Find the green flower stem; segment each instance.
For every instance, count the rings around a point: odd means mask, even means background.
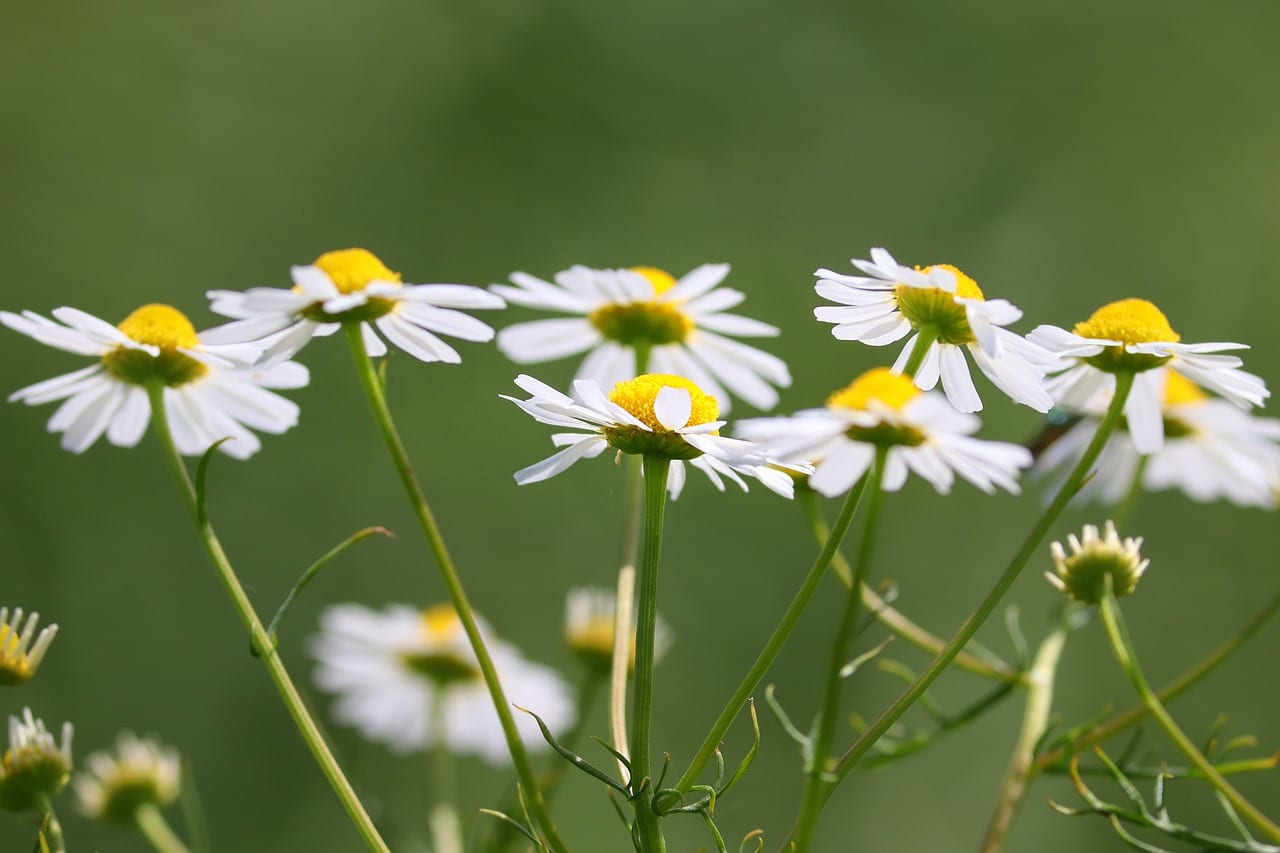
[[[690,764],[674,787],[682,794],[687,794],[696,783],[699,775],[713,756],[726,732],[780,652],[824,576],[851,523],[867,485],[868,477],[864,476],[850,491],[831,530],[812,566],[772,634],[707,734]]]
[[[162,447],[166,461],[207,553],[241,620],[249,632],[253,649],[257,651],[300,733],[369,849],[376,851],[389,851],[306,707],[237,576],[210,523],[202,519],[195,490],[186,467],[174,443],[163,399],[164,383],[150,382],[147,387],[152,413],[153,430]]]
[[[39,799],[39,805],[42,812],[42,821],[46,821],[43,830],[43,836],[51,853],[66,853],[66,846],[62,828],[51,800],[46,794],[40,794]]]
[[[795,852],[802,853],[810,848],[821,808],[823,792],[828,783],[828,758],[834,736],[836,720],[839,714],[842,680],[841,671],[846,663],[855,632],[860,596],[858,592],[864,585],[874,549],[883,489],[884,467],[890,450],[886,447],[877,447],[873,465],[867,475],[870,480],[868,506],[863,518],[863,525],[857,557],[840,623],[831,647],[820,710],[814,725],[814,734],[800,810],[793,836]]]
[[[433,790],[433,801],[429,814],[433,853],[463,853],[463,840],[457,805],[457,782],[454,764],[454,757],[444,735],[443,719],[444,691],[438,691],[433,703],[432,712],[436,723],[431,745],[431,786]]]
[[[932,326],[924,326],[917,329],[918,337],[903,371],[905,375],[914,378],[923,362],[930,347],[938,337],[938,330]]]
[[[663,853],[666,847],[660,824],[660,817],[653,809],[654,779],[650,757],[650,745],[659,569],[670,459],[655,455],[644,455],[644,505],[643,546],[637,594],[637,613],[634,698],[633,702],[631,774],[633,804],[636,814],[636,827],[641,853]]]
[[[1027,693],[1022,727],[1011,759],[1000,788],[996,807],[990,820],[981,849],[982,853],[998,853],[1003,850],[1010,830],[1031,781],[1037,773],[1035,762],[1035,749],[1048,728],[1052,708],[1055,677],[1062,652],[1071,629],[1064,618],[1043,641],[1037,651],[1027,677]]]
[[[1151,457],[1147,455],[1139,455],[1136,467],[1125,496],[1113,514],[1111,520],[1117,528],[1123,529],[1135,510],[1141,498],[1143,490],[1143,479]]]
[[[629,755],[626,712],[627,689],[631,659],[631,648],[634,631],[632,623],[636,564],[639,558],[640,545],[645,503],[644,498],[643,462],[641,455],[628,455],[624,458],[626,499],[619,571],[615,593],[614,631],[610,675],[610,727],[614,748],[624,756]],[[619,772],[625,774],[625,769],[619,761]]]
[[[554,853],[565,853],[567,847],[559,835],[547,810],[525,747],[516,728],[511,709],[490,655],[478,628],[472,608],[438,526],[415,475],[391,415],[382,385],[371,359],[365,351],[359,323],[349,323],[344,328],[355,365],[378,427],[441,573],[452,603],[474,652],[500,721],[509,751],[532,816]]]
[[[155,803],[146,803],[139,808],[135,816],[135,821],[139,830],[155,850],[159,853],[189,853],[189,849],[172,829]]]
[[[878,621],[895,634],[922,651],[935,655],[944,648],[945,641],[911,620],[884,600],[870,585],[864,582],[860,590],[862,602]],[[957,666],[979,676],[1001,682],[1022,682],[1025,676],[1001,661],[987,661],[963,649],[956,656],[954,662]],[[810,489],[801,487],[797,491],[797,501],[809,522],[816,541],[823,544],[829,535],[829,528],[822,515],[817,493]],[[851,582],[851,568],[843,553],[837,551],[832,560],[833,571],[847,587]]]
[[[1280,827],[1240,794],[1201,752],[1172,718],[1148,683],[1143,673],[1117,601],[1109,585],[1098,604],[1105,629],[1117,659],[1150,714],[1188,760],[1231,805],[1241,815],[1274,842],[1280,842]]]
[[[1254,636],[1280,609],[1280,594],[1277,594],[1241,631],[1215,649],[1202,660],[1164,687],[1157,695],[1162,703],[1171,702],[1215,669]],[[1068,759],[1072,753],[1078,752],[1105,740],[1141,721],[1148,714],[1146,705],[1139,704],[1094,727],[1073,741],[1070,747],[1064,746],[1042,754],[1035,762],[1039,771],[1058,769],[1060,764]]]
[[[827,790],[826,799],[854,768],[859,760],[875,743],[919,698],[986,621],[1022,571],[1071,499],[1075,496],[1120,420],[1134,380],[1133,373],[1117,373],[1112,401],[1094,437],[1078,463],[1015,556],[992,588],[938,655],[913,683],[868,727],[841,759],[835,769],[837,780]]]

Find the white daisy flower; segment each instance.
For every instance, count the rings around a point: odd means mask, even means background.
[[[477,755],[500,766],[510,761],[503,730],[460,620],[451,605],[437,605],[422,611],[403,605],[391,605],[381,612],[356,604],[342,604],[327,608],[321,615],[321,633],[312,638],[311,651],[319,663],[313,677],[320,688],[338,695],[332,712],[338,721],[356,728],[365,738],[382,743],[397,754],[427,749],[439,739],[454,753]],[[509,701],[539,715],[553,732],[571,726],[575,712],[570,688],[553,669],[527,661],[515,647],[494,638],[486,623],[478,622]],[[541,750],[547,747],[534,719],[526,714],[515,714],[516,725],[528,749]]]
[[[1113,594],[1118,597],[1132,594],[1150,562],[1141,556],[1142,537],[1120,539],[1113,521],[1108,520],[1100,537],[1097,526],[1085,524],[1080,538],[1068,533],[1069,556],[1059,541],[1051,543],[1050,549],[1056,572],[1046,572],[1046,577],[1054,587],[1076,600],[1089,604],[1096,604],[1105,594],[1108,576]]]
[[[534,321],[513,325],[498,332],[497,344],[504,354],[518,364],[538,363],[588,352],[575,378],[593,381],[603,389],[637,375],[637,350],[647,354],[647,372],[687,376],[715,398],[722,413],[730,411],[730,393],[765,411],[778,403],[776,387],[788,387],[792,381],[786,364],[776,357],[731,338],[777,336],[777,327],[724,311],[744,301],[744,293],[719,286],[731,268],[726,264],[705,264],[677,280],[666,271],[650,267],[602,270],[577,265],[556,275],[554,284],[518,271],[510,277],[515,286],[496,284],[490,288],[509,302],[532,308],[575,314],[582,317]]]
[[[1084,408],[1098,395],[1115,388],[1115,372],[1123,371],[1136,373],[1124,410],[1133,444],[1143,454],[1155,453],[1163,446],[1164,434],[1161,412],[1161,393],[1164,386],[1164,372],[1155,368],[1166,367],[1180,373],[1196,385],[1219,394],[1240,407],[1261,406],[1270,394],[1261,378],[1240,370],[1242,359],[1219,352],[1249,348],[1241,343],[1182,344],[1180,335],[1172,329],[1165,315],[1151,302],[1140,299],[1125,299],[1101,307],[1087,320],[1075,325],[1073,333],[1048,324],[1036,328],[1027,338],[1075,364],[1050,380],[1049,389],[1057,403],[1070,411]]]
[[[134,825],[139,809],[148,806],[162,808],[176,800],[180,790],[181,762],[177,750],[163,745],[150,738],[141,739],[129,732],[123,732],[117,738],[116,752],[95,752],[84,759],[89,771],[77,774],[72,783],[83,813],[94,819]]]
[[[852,260],[865,276],[845,275],[825,269],[817,270],[817,294],[839,305],[816,307],[814,316],[820,321],[835,324],[831,334],[838,339],[858,341],[875,347],[889,344],[911,335],[893,367],[903,371],[922,333],[932,339],[914,379],[918,388],[931,391],[940,381],[949,401],[962,413],[981,411],[983,405],[971,377],[965,352],[994,385],[1013,400],[1045,413],[1054,405],[1044,386],[1045,373],[1060,364],[1056,356],[1004,327],[1020,319],[1023,312],[1004,299],[986,300],[977,283],[954,266],[943,264],[914,269],[898,264],[885,248],[873,248],[871,261]]]
[[[866,373],[829,397],[825,408],[800,411],[794,417],[749,419],[740,423],[735,433],[769,448],[769,452],[787,461],[812,462],[816,467],[808,485],[829,498],[847,492],[871,467],[877,447],[888,447],[881,487],[890,492],[901,489],[911,471],[926,479],[942,494],[948,494],[957,474],[990,494],[999,488],[1018,494],[1017,473],[1031,464],[1031,453],[1019,445],[971,438],[981,424],[976,416],[956,411],[939,393],[922,393],[908,377],[881,366]]]
[[[1155,491],[1177,488],[1196,501],[1207,502],[1223,499],[1242,506],[1276,509],[1280,484],[1280,421],[1255,417],[1230,403],[1211,397],[1178,373],[1157,369],[1164,382],[1161,412],[1165,442],[1161,449],[1148,456],[1142,475],[1142,488]],[[1097,473],[1080,492],[1081,499],[1116,505],[1124,499],[1138,471],[1141,457],[1127,431],[1116,431],[1098,458]],[[1062,476],[1075,464],[1094,434],[1111,394],[1106,391],[1087,407],[1085,417],[1050,445],[1036,461],[1037,474]]]
[[[438,336],[444,335],[468,341],[487,342],[495,336],[490,326],[456,309],[495,309],[504,307],[504,301],[480,288],[456,284],[403,284],[400,276],[367,250],[355,248],[324,253],[311,265],[291,267],[293,289],[253,288],[243,292],[218,290],[207,293],[213,311],[236,320],[208,332],[205,337],[212,342],[262,342],[265,364],[292,356],[315,336],[329,336],[348,323],[359,323],[367,355],[380,358],[388,351],[383,339],[423,362],[460,363],[460,354]]]
[[[608,673],[611,667],[615,625],[616,595],[612,590],[596,587],[576,587],[569,591],[566,601],[565,624],[565,637],[567,645],[587,666],[601,673]],[[660,660],[674,641],[674,634],[660,613],[656,621],[654,648],[655,662]],[[630,649],[629,668],[634,669],[635,647],[634,626],[636,620],[632,615],[633,632]]]
[[[1,323],[46,345],[72,353],[97,357],[100,361],[89,367],[33,385],[11,394],[8,399],[34,405],[65,399],[48,423],[49,432],[62,433],[62,448],[81,454],[104,434],[113,446],[134,447],[146,431],[151,414],[146,385],[153,381],[163,382],[166,414],[178,449],[183,455],[200,455],[221,438],[231,438],[219,447],[227,455],[243,460],[254,454],[262,444],[250,429],[280,434],[297,424],[299,409],[294,403],[265,389],[303,388],[310,379],[306,368],[291,361],[262,369],[251,367],[261,349],[246,345],[209,344],[182,313],[167,305],[151,304],[137,309],[116,327],[75,308],[63,307],[51,312],[64,326],[29,311],[19,315],[0,311]]]
[[[596,457],[610,447],[624,453],[653,454],[671,459],[667,489],[673,499],[679,496],[685,482],[685,462],[702,471],[721,492],[726,478],[744,490],[748,489],[740,474],[755,478],[768,488],[790,499],[795,488],[790,474],[774,468],[762,449],[751,442],[719,436],[718,431],[726,423],[718,419],[717,401],[688,379],[675,375],[647,374],[616,384],[608,397],[593,380],[576,380],[570,397],[525,374],[517,378],[516,384],[532,396],[526,401],[502,395],[541,423],[586,431],[552,435],[554,445],[566,448],[545,460],[516,472],[515,479],[521,485],[545,480],[566,470],[579,459]]]
[[[48,625],[37,633],[39,614],[32,612],[23,624],[24,610],[15,607],[10,618],[9,608],[0,606],[0,686],[10,686],[24,683],[33,677],[58,631],[57,624]]]
[[[38,809],[45,799],[55,797],[66,786],[72,767],[71,742],[74,728],[70,722],[64,723],[60,741],[48,730],[42,721],[34,717],[30,709],[25,708],[21,717],[9,717],[9,746],[0,759],[0,808],[20,812]]]

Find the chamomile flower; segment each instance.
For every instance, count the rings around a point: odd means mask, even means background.
[[[22,608],[14,608],[11,618],[8,607],[0,607],[0,686],[12,686],[28,681],[34,676],[43,658],[57,633],[57,624],[48,625],[37,633],[39,618],[38,613],[30,613],[24,624]]]
[[[10,395],[9,400],[35,405],[65,399],[48,423],[48,431],[62,434],[62,447],[76,454],[84,451],[105,433],[109,443],[127,448],[138,444],[152,416],[146,386],[153,382],[162,383],[167,418],[178,450],[185,455],[200,455],[221,438],[231,438],[218,448],[233,458],[249,458],[262,444],[250,429],[281,434],[298,423],[298,405],[265,389],[291,389],[306,386],[309,377],[305,366],[289,362],[262,369],[251,367],[261,353],[258,348],[241,344],[211,344],[180,311],[163,304],[148,304],[136,310],[117,326],[73,308],[61,307],[51,313],[61,324],[28,311],[20,315],[0,311],[1,323],[46,345],[72,353],[97,357],[95,365],[26,387]]]
[[[965,353],[993,384],[1012,399],[1044,413],[1054,404],[1044,385],[1045,373],[1060,364],[1056,356],[1004,327],[1020,319],[1023,312],[1004,299],[987,300],[976,282],[954,266],[943,264],[914,269],[897,263],[885,248],[873,248],[871,261],[855,259],[851,262],[866,275],[847,275],[819,268],[816,293],[839,305],[816,307],[814,316],[820,321],[835,324],[831,334],[838,339],[858,341],[875,347],[890,344],[910,335],[894,367],[900,371],[906,366],[921,334],[932,339],[915,378],[916,386],[929,391],[940,381],[949,401],[962,413],[981,411],[983,405],[972,380]]]
[[[1277,507],[1277,491],[1280,487],[1280,421],[1256,417],[1223,400],[1211,397],[1180,374],[1164,370],[1161,414],[1165,438],[1164,447],[1148,456],[1142,474],[1142,488],[1155,491],[1177,488],[1196,501],[1205,502],[1223,499],[1239,505],[1271,509]],[[1117,431],[1104,447],[1097,464],[1097,473],[1081,491],[1081,498],[1114,505],[1124,499],[1138,471],[1141,457],[1127,431]],[[1075,464],[1094,435],[1111,393],[1105,391],[1085,408],[1084,417],[1045,450],[1036,463],[1036,473],[1065,477],[1065,471]]]
[[[608,673],[612,663],[615,622],[616,594],[611,590],[595,587],[578,587],[570,590],[566,600],[565,625],[565,640],[570,649],[590,668],[601,673]],[[673,632],[660,614],[656,621],[654,649],[655,662],[660,660],[674,641]],[[633,630],[628,667],[634,669],[635,639]]]
[[[718,431],[726,423],[718,419],[718,402],[687,378],[671,375],[647,374],[616,384],[607,397],[594,380],[576,380],[570,397],[527,375],[518,376],[515,384],[532,396],[526,401],[502,395],[540,422],[582,431],[552,435],[554,445],[565,448],[545,460],[516,472],[515,479],[521,485],[545,480],[564,471],[581,458],[594,458],[610,447],[624,453],[662,456],[671,460],[667,489],[673,498],[678,497],[685,482],[685,462],[700,470],[723,492],[726,478],[746,490],[742,475],[752,477],[779,494],[791,498],[794,486],[790,475],[772,467],[763,450],[751,442],[719,436]]]
[[[1120,597],[1132,594],[1150,561],[1143,559],[1140,552],[1142,537],[1121,539],[1112,521],[1107,521],[1102,536],[1095,525],[1085,525],[1079,539],[1073,534],[1068,534],[1069,555],[1059,542],[1052,542],[1050,548],[1056,572],[1045,572],[1050,583],[1073,599],[1090,604],[1096,604],[1105,592],[1108,577],[1114,596]]]
[[[72,767],[71,744],[73,729],[71,722],[64,723],[60,742],[27,707],[21,717],[9,717],[9,746],[0,759],[0,808],[21,812],[39,808],[45,799],[55,797],[66,786]]]
[[[763,418],[740,421],[736,433],[764,446],[785,461],[812,462],[816,467],[808,485],[828,498],[845,493],[871,468],[877,447],[888,448],[881,486],[890,492],[900,489],[911,471],[926,479],[942,494],[948,493],[957,474],[989,494],[999,487],[1016,494],[1018,472],[1032,463],[1030,452],[1018,445],[972,438],[981,423],[976,416],[956,411],[941,394],[920,391],[909,378],[886,368],[876,368],[855,379],[849,386],[830,395],[825,408],[804,410],[789,418]]]
[[[331,335],[345,324],[359,323],[366,351],[373,358],[387,354],[385,340],[423,362],[459,363],[462,357],[440,335],[483,343],[494,338],[492,327],[456,309],[493,309],[505,307],[502,300],[482,289],[458,284],[406,284],[377,257],[365,249],[355,248],[324,253],[311,265],[292,267],[293,289],[253,288],[243,292],[223,290],[209,291],[212,311],[235,320],[208,332],[206,339],[222,343],[256,341],[262,343],[264,363],[272,363],[297,352],[315,336]]]
[[[423,611],[404,605],[390,605],[381,612],[356,604],[341,604],[326,609],[321,615],[321,633],[314,637],[310,648],[319,665],[313,675],[320,688],[338,695],[332,714],[342,723],[353,726],[367,739],[379,742],[398,754],[422,750],[440,741],[455,753],[477,755],[496,765],[510,763],[504,734],[476,659],[454,608],[440,604]],[[486,623],[479,624],[508,700],[539,715],[554,732],[573,723],[574,705],[570,688],[553,669],[527,661],[515,647],[494,638]],[[547,747],[534,720],[526,714],[515,714],[516,724],[528,749],[543,750]]]
[[[148,806],[163,808],[177,799],[180,788],[181,765],[178,751],[149,738],[141,739],[128,731],[118,735],[115,752],[94,752],[85,761],[89,771],[77,774],[72,783],[83,813],[94,819],[132,825],[135,821],[139,810]]]
[[[1245,344],[1223,342],[1184,345],[1179,334],[1173,330],[1164,314],[1151,302],[1141,299],[1124,299],[1101,307],[1088,320],[1076,324],[1072,332],[1053,326],[1041,325],[1027,338],[1074,364],[1051,380],[1048,388],[1060,405],[1069,410],[1083,408],[1100,393],[1114,389],[1116,372],[1136,373],[1124,410],[1133,444],[1141,454],[1158,452],[1165,442],[1160,402],[1165,370],[1174,370],[1200,387],[1217,393],[1241,408],[1261,406],[1270,394],[1262,379],[1239,369],[1243,362],[1239,357],[1219,353],[1248,348]]]
[[[735,337],[776,337],[777,327],[727,312],[746,298],[742,292],[719,286],[731,269],[728,264],[705,264],[677,279],[665,271],[650,267],[597,270],[578,265],[554,275],[554,284],[518,271],[510,276],[514,285],[494,284],[491,289],[512,304],[581,316],[518,323],[498,332],[497,344],[504,354],[521,365],[588,353],[575,376],[606,388],[637,375],[637,350],[648,354],[647,371],[686,376],[715,398],[721,412],[729,412],[731,394],[764,411],[773,407],[779,398],[774,386],[787,388],[792,380],[785,363],[776,357],[731,339]]]

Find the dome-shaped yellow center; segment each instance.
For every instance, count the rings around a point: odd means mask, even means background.
[[[873,399],[894,410],[900,410],[909,402],[921,393],[910,378],[884,367],[878,367],[864,373],[845,388],[832,393],[827,400],[828,407],[865,411]]]
[[[984,300],[984,295],[976,281],[952,264],[936,264],[923,267],[916,267],[917,271],[927,274],[936,269],[946,270],[952,273],[955,277],[957,287],[955,293],[959,297]]]
[[[438,604],[425,609],[422,614],[422,621],[424,630],[432,642],[447,642],[461,628],[461,623],[453,606],[449,604]]]
[[[688,390],[692,404],[690,417],[685,427],[708,423],[717,420],[719,414],[716,400],[704,392],[694,383],[683,377],[664,374],[646,374],[633,379],[617,383],[609,395],[610,400],[624,409],[656,432],[666,432],[667,428],[661,425],[654,411],[654,403],[659,392],[664,386]]]
[[[1075,325],[1074,330],[1077,335],[1090,338],[1116,340],[1126,344],[1161,342],[1178,342],[1181,336],[1172,329],[1165,315],[1152,302],[1142,299],[1130,298],[1111,303],[1100,308],[1087,320]]]
[[[137,309],[122,321],[117,328],[131,339],[139,343],[154,345],[166,350],[173,350],[180,347],[187,348],[197,347],[200,343],[194,327],[186,316],[173,307],[162,304],[148,304]]]
[[[324,253],[313,264],[326,273],[340,293],[347,294],[363,290],[370,282],[377,281],[401,284],[401,276],[387,267],[379,258],[367,250],[360,248],[352,248]]]
[[[1166,372],[1166,381],[1164,399],[1164,405],[1169,406],[1193,405],[1207,400],[1209,396],[1195,384],[1174,371],[1170,370]]]
[[[660,295],[665,293],[675,286],[678,281],[668,272],[659,268],[644,266],[631,267],[631,271],[640,274],[650,282],[654,289],[655,295]]]

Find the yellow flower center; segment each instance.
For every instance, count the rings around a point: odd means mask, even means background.
[[[939,343],[960,345],[973,343],[975,339],[968,322],[965,307],[955,301],[956,297],[984,300],[984,295],[975,281],[955,266],[948,264],[938,264],[916,269],[925,274],[937,269],[947,270],[955,276],[957,290],[953,293],[935,287],[921,288],[899,283],[895,289],[895,295],[900,311],[915,329],[927,328],[933,331]]]
[[[1100,308],[1087,320],[1075,325],[1074,332],[1082,337],[1116,340],[1124,344],[1132,344],[1158,342],[1179,342],[1180,336],[1171,327],[1166,317],[1153,303],[1142,299],[1131,298],[1111,303]]]
[[[422,612],[422,630],[428,649],[403,653],[400,658],[408,668],[423,676],[438,686],[443,687],[459,682],[477,680],[481,675],[474,661],[461,657],[448,647],[461,629],[461,623],[454,608],[448,604],[440,604],[428,608]]]
[[[683,342],[695,326],[694,319],[671,303],[655,301],[637,301],[628,303],[612,303],[601,306],[588,315],[588,319],[601,335],[609,340],[638,349]],[[664,270],[652,267],[635,267],[630,270],[638,273],[651,283],[656,297],[666,293],[676,284],[676,279]]]
[[[366,249],[358,248],[352,248],[324,253],[313,264],[326,273],[340,293],[348,294],[362,290],[371,282],[378,281],[398,284],[402,282],[400,275],[386,267],[380,259]]]
[[[17,632],[13,631],[7,623],[0,623],[0,685],[13,685],[27,681],[32,675],[27,655],[21,650],[20,637]]]
[[[716,400],[704,392],[694,383],[683,377],[664,374],[646,374],[633,379],[617,383],[609,395],[610,400],[624,409],[656,432],[669,431],[658,420],[653,408],[658,394],[665,386],[688,390],[692,403],[690,419],[684,426],[692,426],[708,423],[718,419],[718,406]]]
[[[117,328],[135,342],[160,348],[160,355],[154,356],[139,350],[118,346],[103,356],[103,362],[108,371],[121,380],[134,384],[145,384],[151,377],[160,377],[168,386],[178,386],[202,377],[209,371],[207,366],[178,351],[179,348],[197,348],[200,342],[194,327],[186,316],[173,307],[162,304],[149,304],[138,308],[122,321]]]
[[[1167,373],[1164,401],[1165,406],[1173,406],[1192,405],[1204,402],[1209,397],[1197,385],[1170,369]]]
[[[653,286],[655,295],[662,295],[674,287],[678,281],[671,274],[659,268],[644,266],[631,267],[631,271],[638,273],[647,279]]]
[[[599,614],[590,618],[583,624],[575,626],[567,638],[568,645],[575,651],[587,655],[603,657],[610,660],[613,651],[614,619]]]
[[[422,615],[423,628],[431,642],[448,642],[461,628],[461,623],[454,608],[449,604],[440,604],[427,608]]]
[[[905,405],[921,393],[910,378],[884,367],[878,367],[864,373],[845,388],[832,393],[827,400],[827,406],[835,408],[842,408],[863,411],[868,409],[871,400],[875,400],[896,411],[900,411]]]

